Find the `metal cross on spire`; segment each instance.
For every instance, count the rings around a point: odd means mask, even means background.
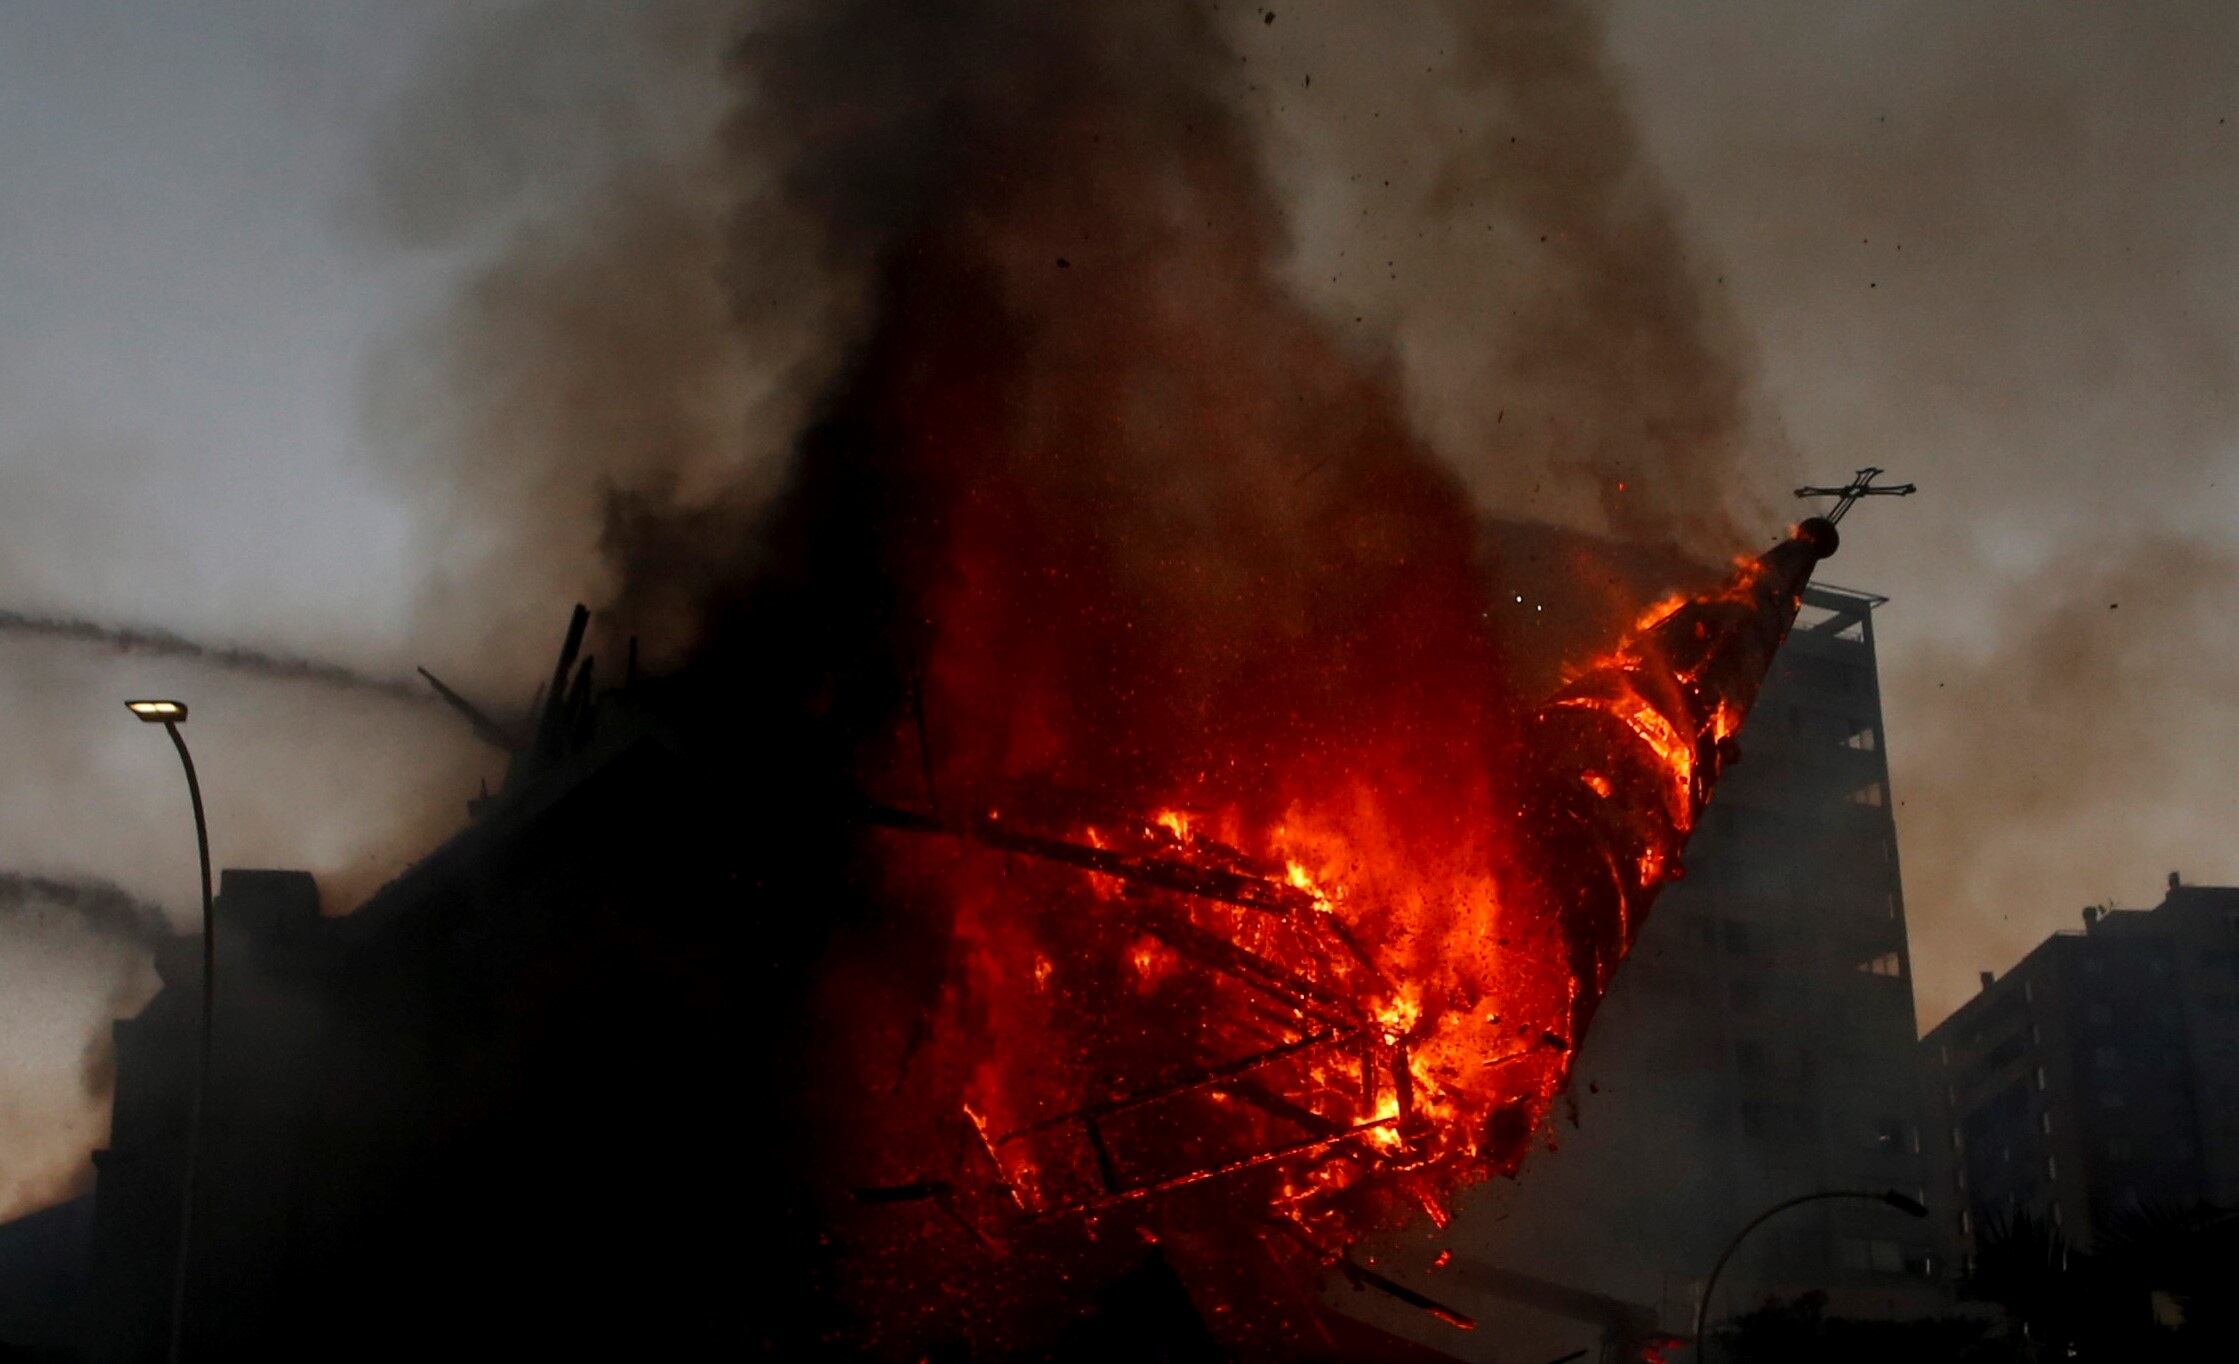
[[[1799,498],[1820,497],[1834,497],[1839,500],[1823,515],[1828,522],[1838,523],[1858,499],[1870,496],[1908,496],[1918,491],[1915,484],[1875,485],[1872,480],[1885,471],[1877,467],[1867,467],[1857,470],[1851,483],[1840,486],[1809,486],[1796,489],[1794,495]]]

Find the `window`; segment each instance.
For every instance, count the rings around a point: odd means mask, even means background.
[[[1902,976],[1902,964],[1897,953],[1892,951],[1877,955],[1862,963],[1859,969],[1864,973],[1881,977],[1895,978]]]
[[[2032,1022],[2029,1027],[2029,1033],[2031,1044],[2035,1046],[2042,1046],[2042,1040],[2040,1026]]]
[[[1875,752],[1878,746],[1877,732],[1870,724],[1853,730],[1843,740],[1844,746],[1853,750],[1865,752]]]
[[[1996,1071],[2021,1058],[2025,1051],[2019,1034],[2006,1038],[1986,1054],[1981,1064],[1984,1073]]]
[[[1971,1236],[1973,1228],[1971,1214],[1968,1210],[1962,1209],[1959,1215],[1959,1226],[1962,1236]]]
[[[1816,1135],[1815,1112],[1810,1108],[1793,1104],[1759,1103],[1745,1103],[1740,1107],[1743,1132],[1750,1137],[1781,1141],[1797,1141],[1810,1139]]]
[[[2095,1047],[2093,1054],[2095,1065],[2102,1069],[2117,1069],[2121,1063],[2121,1053],[2118,1048],[2110,1046]]]
[[[1866,784],[1853,791],[1849,798],[1851,803],[1868,807],[1879,808],[1885,805],[1885,788],[1881,782],[1875,781]]]
[[[2049,1136],[2052,1131],[2052,1117],[2050,1111],[2046,1110],[2040,1114],[2040,1128],[2042,1133]]]
[[[2035,1088],[2041,1092],[2047,1089],[2047,1071],[2042,1065],[2035,1067],[2034,1074]]]
[[[2055,1156],[2048,1154],[2045,1161],[2046,1174],[2049,1181],[2057,1182],[2057,1165]]]
[[[2088,1015],[2089,1020],[2093,1025],[2104,1026],[2112,1024],[2112,1013],[2111,1006],[2103,1003],[2096,1003],[2089,1006]]]
[[[1851,1273],[1898,1274],[1907,1272],[1909,1257],[1905,1249],[1895,1242],[1865,1240],[1845,1237],[1838,1240],[1835,1257],[1840,1268]]]
[[[2124,1095],[2117,1091],[2103,1091],[2098,1097],[2099,1105],[2105,1109],[2120,1109],[2126,1107],[2126,1100]]]

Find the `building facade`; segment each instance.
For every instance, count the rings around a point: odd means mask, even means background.
[[[1971,1253],[1985,1229],[2022,1212],[2052,1221],[2069,1243],[2087,1248],[2127,1212],[2202,1204],[2239,1209],[2239,888],[2187,886],[2173,872],[2164,901],[2149,911],[2085,909],[2083,930],[2055,934],[1999,979],[1986,971],[1982,990],[1924,1038],[1925,1062],[1937,1115],[1940,1174],[1959,1247]]]

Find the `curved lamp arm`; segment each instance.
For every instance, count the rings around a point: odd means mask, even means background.
[[[1703,1364],[1708,1311],[1718,1278],[1729,1260],[1752,1231],[1781,1212],[1810,1202],[1840,1199],[1860,1199],[1883,1203],[1916,1218],[1926,1218],[1929,1210],[1918,1201],[1894,1189],[1881,1191],[1859,1190],[1826,1190],[1800,1195],[1775,1204],[1746,1223],[1727,1244],[1715,1262],[1696,1306],[1692,1332],[1695,1360]]]

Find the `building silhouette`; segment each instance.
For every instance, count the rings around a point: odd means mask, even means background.
[[[813,1236],[797,1171],[809,1158],[783,1109],[798,1090],[808,962],[841,910],[830,868],[841,860],[831,795],[781,740],[741,752],[681,688],[653,706],[638,687],[594,695],[584,672],[553,701],[513,762],[511,780],[464,831],[346,917],[322,916],[314,881],[302,872],[226,871],[218,899],[215,1046],[185,1294],[184,1356],[191,1359],[620,1358],[796,1357],[819,1337]],[[86,1357],[106,1362],[164,1358],[169,1324],[199,986],[193,937],[157,954],[164,987],[138,1017],[116,1023],[117,1093],[109,1145],[97,1153]]]
[[[2001,977],[1985,971],[1982,990],[1926,1035],[1921,1045],[1938,1124],[1936,1143],[1952,1233],[1965,1253],[1974,1251],[1986,1229],[2025,1213],[2052,1222],[2069,1244],[2089,1248],[2117,1219],[2148,1208],[2239,1207],[2239,888],[2186,885],[2172,872],[2163,901],[2150,910],[2085,909],[2083,929],[2054,934]]]

